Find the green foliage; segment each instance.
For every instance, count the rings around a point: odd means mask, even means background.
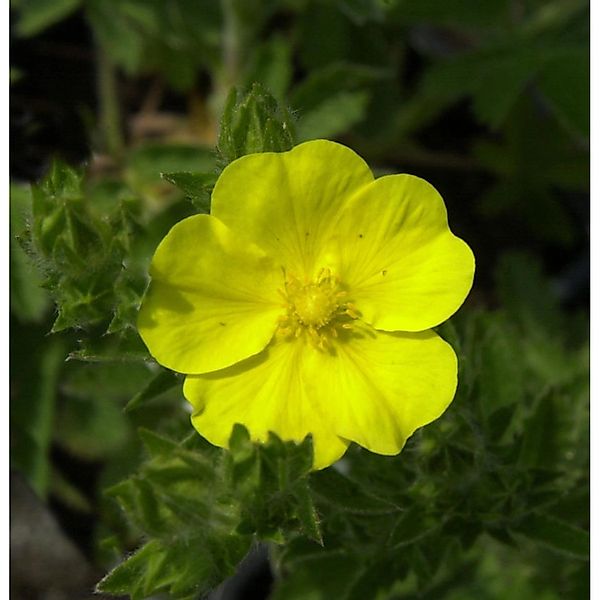
[[[287,109],[278,104],[274,97],[258,84],[254,84],[247,94],[241,95],[235,90],[230,91],[223,113],[217,147],[222,161],[226,164],[244,155],[256,152],[283,151],[291,149],[294,144],[295,127],[291,115]]]
[[[210,196],[218,175],[210,173],[177,172],[175,173],[163,173],[162,177],[167,181],[178,187],[192,203],[199,213],[208,213],[210,209]]]
[[[267,444],[258,446],[250,442],[247,431],[239,425],[234,429],[230,443],[231,452],[220,451],[204,442],[195,433],[180,444],[146,430],[139,431],[150,458],[136,475],[112,487],[108,493],[115,498],[146,537],[144,545],[107,575],[98,585],[99,591],[116,594],[128,594],[134,599],[142,599],[162,591],[168,591],[172,597],[180,599],[195,598],[207,592],[233,572],[256,538],[283,541],[291,531],[303,531],[311,538],[319,539],[319,527],[306,480],[312,463],[312,445],[308,439],[298,446],[292,442],[283,443],[273,435]]]
[[[589,135],[589,123],[587,119],[589,90],[586,76],[587,48],[581,37],[574,38],[570,33],[580,27],[580,15],[587,10],[587,3],[557,0],[549,5],[543,5],[523,16],[516,27],[507,20],[494,22],[489,34],[474,42],[467,38],[444,58],[436,61],[426,73],[416,93],[404,111],[405,127],[413,127],[437,113],[446,106],[467,95],[471,97],[473,111],[480,120],[493,128],[497,128],[504,123],[512,107],[525,92],[527,85],[536,83],[567,127],[579,135]],[[468,28],[456,18],[454,8],[449,5],[435,16],[443,23],[450,22],[462,33]],[[567,99],[564,91],[565,81],[574,82]],[[410,19],[412,14],[398,11],[398,19]],[[507,17],[506,3],[499,2],[497,7],[503,8]],[[437,53],[431,39],[429,52]]]
[[[133,226],[132,208],[124,201],[120,202],[105,220],[95,215],[87,204],[82,189],[81,175],[59,162],[55,162],[46,178],[32,189],[33,203],[33,227],[28,231],[27,246],[47,278],[45,284],[55,297],[58,307],[58,315],[51,330],[56,332],[71,328],[87,329],[106,321],[108,315],[112,314],[114,319],[120,316],[114,293],[114,286],[120,284],[130,291],[131,282],[124,279],[123,258],[130,242],[130,230]],[[120,228],[118,234],[113,234],[115,226]]]
[[[40,322],[48,312],[50,301],[48,293],[41,286],[42,280],[40,275],[30,260],[19,242],[19,237],[25,229],[27,221],[31,218],[31,193],[29,187],[12,184],[10,189],[11,217],[10,228],[11,232],[10,245],[10,300],[11,310],[22,322]]]
[[[86,15],[100,44],[114,62],[128,73],[159,72],[176,90],[188,90],[194,85],[198,68],[215,66],[218,60],[218,33],[222,22],[217,3],[210,0],[179,0],[167,3],[157,0],[86,0]]]
[[[143,197],[153,206],[157,206],[158,211],[168,200],[176,200],[179,196],[178,192],[168,183],[172,183],[164,174],[174,171],[193,172],[191,173],[203,172],[208,178],[215,168],[215,157],[213,151],[193,145],[182,144],[146,143],[132,150],[126,158],[124,178],[128,185],[135,194]],[[182,190],[189,196],[189,185],[187,190]]]
[[[557,189],[573,192],[582,191],[588,187],[589,177],[589,165],[582,160],[583,152],[571,138],[554,123],[542,118],[531,101],[517,104],[512,118],[505,128],[502,142],[481,142],[475,146],[474,152],[480,162],[492,173],[496,174],[497,178],[481,197],[480,212],[491,220],[503,214],[516,214],[517,227],[526,225],[538,239],[551,241],[564,246],[572,245],[576,241],[573,220],[568,208],[557,193]]]
[[[65,342],[59,338],[49,341],[39,340],[33,331],[27,330],[27,341],[37,345],[28,348],[27,357],[18,352],[11,353],[12,361],[19,361],[19,365],[12,370],[11,377],[15,377],[15,372],[25,372],[18,389],[19,401],[11,403],[10,412],[11,440],[11,466],[20,470],[26,477],[29,483],[39,496],[45,498],[51,485],[51,466],[49,452],[53,436],[56,405],[56,388],[66,353]]]
[[[16,27],[19,35],[26,37],[32,36],[67,17],[81,5],[82,0],[13,0],[11,3],[12,8],[17,8],[19,12],[19,16]]]
[[[135,410],[148,401],[153,399],[174,387],[179,381],[177,375],[171,371],[163,368],[159,368],[158,372],[149,380],[143,389],[134,395],[125,407],[125,411],[130,411]]]
[[[365,116],[371,95],[364,87],[391,78],[391,72],[380,68],[342,62],[330,64],[312,72],[303,83],[296,87],[292,96],[292,104],[301,116],[298,126],[298,138],[303,140],[332,137],[342,133],[361,121]]]

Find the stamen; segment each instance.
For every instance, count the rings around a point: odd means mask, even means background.
[[[348,294],[347,290],[340,289],[341,284],[339,278],[333,273],[329,267],[324,267],[319,270],[315,280],[311,281],[305,276],[303,283],[294,275],[290,273],[285,273],[286,278],[283,290],[278,290],[279,294],[284,298],[286,313],[278,318],[279,332],[282,336],[298,338],[306,334],[306,339],[316,348],[322,351],[328,350],[331,346],[331,340],[339,337],[338,328],[351,330],[352,326],[347,319],[359,319],[360,313],[354,304],[344,301]]]

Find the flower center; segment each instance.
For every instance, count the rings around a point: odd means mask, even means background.
[[[293,304],[295,312],[299,321],[306,326],[322,327],[328,323],[339,305],[339,301],[334,289],[332,287],[318,283],[312,283],[301,287],[290,299]]]
[[[330,346],[330,338],[338,337],[338,328],[352,329],[351,321],[359,316],[355,307],[345,300],[347,293],[341,287],[339,279],[331,273],[329,269],[323,268],[315,281],[300,282],[295,276],[288,274],[285,284],[285,290],[280,292],[285,300],[286,314],[279,318],[280,324],[279,332],[285,336],[298,338],[304,335],[319,349],[324,350]]]

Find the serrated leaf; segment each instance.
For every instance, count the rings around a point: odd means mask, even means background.
[[[151,206],[155,211],[164,210],[165,202],[178,200],[181,196],[171,183],[162,177],[161,173],[211,173],[215,170],[216,158],[214,150],[208,148],[191,145],[154,143],[145,144],[134,149],[127,155],[125,163],[125,180],[133,190],[144,198],[146,204]]]
[[[130,593],[133,599],[135,597],[143,579],[146,567],[146,562],[161,552],[160,543],[153,539],[127,558],[126,560],[115,568],[102,579],[96,586],[96,591],[102,593],[108,593],[118,595]]]
[[[196,209],[201,213],[210,213],[210,196],[219,174],[213,173],[172,172],[174,173],[161,173],[161,177],[179,188],[193,204]]]
[[[218,144],[218,149],[224,165],[240,157],[250,153],[274,151],[279,152],[289,150],[294,146],[295,128],[291,114],[287,107],[280,105],[274,97],[260,84],[254,83],[249,92],[240,95],[234,88],[228,96],[222,116]]]
[[[310,488],[306,482],[301,482],[295,486],[293,494],[296,501],[296,511],[305,534],[308,538],[313,540],[323,546],[323,540],[318,516],[311,493]]]
[[[196,597],[206,593],[228,575],[232,574],[234,566],[241,560],[249,548],[250,540],[233,535],[222,540],[210,539],[196,533],[186,537],[174,538],[164,544],[156,539],[150,541],[107,575],[97,586],[97,591],[114,594],[128,594],[133,598],[144,599],[157,593],[168,592],[174,600]]]
[[[167,459],[167,463],[159,463],[155,468],[151,464],[146,467],[145,472],[150,476],[160,479],[163,483],[167,481],[184,480],[191,478],[205,477],[212,478],[214,471],[210,458],[205,456],[203,452],[194,451],[185,448],[183,443],[180,444],[170,439],[145,428],[140,428],[138,432],[147,450],[152,458],[158,458]],[[180,459],[177,463],[172,459]]]
[[[123,334],[110,334],[104,335],[98,338],[94,337],[82,337],[79,341],[79,348],[69,354],[68,359],[89,362],[111,362],[116,361],[124,363],[130,362],[145,363],[151,360],[151,358],[146,347],[137,333],[133,331],[128,331]]]

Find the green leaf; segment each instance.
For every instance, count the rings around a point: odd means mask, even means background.
[[[256,447],[252,442],[247,428],[241,424],[237,423],[233,427],[229,442],[229,449],[233,458],[234,464],[240,464],[256,456]]]
[[[400,510],[393,503],[379,498],[371,493],[358,483],[353,481],[334,469],[329,469],[316,472],[311,476],[311,487],[317,498],[321,501],[331,505],[335,510],[358,514],[392,514]]]
[[[132,150],[126,158],[125,178],[130,187],[152,205],[164,206],[165,200],[176,200],[180,195],[168,179],[162,177],[161,173],[206,173],[208,178],[215,168],[215,152],[211,149],[192,145],[178,144],[162,144],[154,142],[142,145]],[[182,190],[187,195],[191,189]],[[202,184],[209,184],[208,180]]]
[[[22,356],[12,348],[11,355],[15,362],[11,369],[11,378],[15,378],[14,395],[11,399],[10,410],[11,434],[11,464],[24,474],[32,487],[40,497],[45,498],[50,485],[50,447],[53,435],[58,382],[66,354],[65,341],[59,338],[49,340],[28,340],[34,344],[26,348],[26,356]]]
[[[96,591],[102,593],[108,593],[118,595],[129,593],[134,597],[140,585],[140,581],[143,577],[146,566],[146,562],[161,551],[159,542],[154,540],[142,547],[114,569],[101,580],[97,586]]]
[[[115,455],[125,445],[131,434],[129,425],[124,415],[120,404],[109,398],[100,398],[90,394],[82,397],[70,397],[57,413],[55,436],[57,443],[72,454],[85,460],[98,460]]]
[[[294,88],[292,96],[292,106],[303,113],[308,113],[341,92],[355,92],[366,91],[367,88],[383,81],[392,79],[393,74],[390,69],[343,62],[330,64],[320,69],[310,72],[306,79],[300,83]]]
[[[46,177],[33,188],[33,222],[26,244],[47,278],[45,284],[52,294],[56,303],[58,315],[51,330],[55,333],[70,328],[90,330],[104,323],[105,330],[112,317],[111,329],[127,329],[129,325],[126,321],[131,318],[131,309],[135,307],[140,293],[138,280],[128,274],[124,275],[124,255],[130,247],[131,223],[124,213],[124,204],[118,204],[119,218],[111,218],[98,214],[85,195],[81,174],[56,160]]]
[[[140,69],[143,63],[145,42],[143,32],[137,27],[118,10],[121,3],[110,3],[103,0],[86,0],[86,16],[102,47],[114,62],[119,65],[128,73],[133,73]]]
[[[541,72],[539,79],[539,85],[549,102],[559,121],[570,131],[584,139],[589,138],[589,99],[590,95],[589,80],[589,48],[574,48],[573,50],[552,58]]]
[[[313,72],[293,90],[291,104],[299,112],[298,134],[300,139],[304,140],[322,137],[332,137],[344,133],[362,120],[366,113],[375,85],[392,77],[391,70],[341,62],[328,65]]]
[[[50,307],[51,301],[48,291],[42,287],[43,280],[31,257],[26,254],[27,243],[19,244],[26,239],[25,231],[31,211],[31,194],[29,186],[22,186],[11,183],[10,192],[10,228],[11,232],[10,243],[10,300],[11,312],[17,316],[22,322],[41,322]]]
[[[251,537],[233,533],[239,521],[239,508],[233,501],[229,487],[228,464],[222,460],[222,453],[206,446],[186,447],[148,430],[141,430],[140,434],[152,458],[142,466],[138,474],[110,488],[107,492],[121,504],[131,520],[149,539],[145,546],[110,573],[99,585],[100,590],[143,598],[163,591],[175,599],[195,597],[207,592],[231,574],[250,546]]]
[[[370,97],[368,92],[363,91],[359,92],[342,92],[326,100],[316,108],[307,113],[302,114],[298,126],[298,139],[302,141],[312,139],[333,137],[343,134],[362,119],[365,114]]]
[[[48,27],[64,19],[77,9],[82,4],[81,0],[21,0],[18,4],[18,14],[16,28],[18,35],[25,37],[30,37],[39,33]]]
[[[79,339],[79,348],[69,354],[68,359],[84,361],[92,363],[96,362],[100,363],[113,362],[115,361],[123,363],[145,363],[152,360],[145,345],[137,332],[131,331],[123,335],[111,334],[105,334],[100,337],[87,337]]]
[[[589,532],[566,522],[542,513],[533,513],[524,518],[522,522],[512,528],[513,532],[524,536],[534,542],[545,546],[561,554],[571,557],[585,560],[589,559]]]
[[[244,155],[256,152],[267,152],[272,151],[279,152],[291,149],[294,144],[294,125],[291,114],[287,108],[278,104],[275,98],[258,83],[254,83],[249,92],[241,95],[234,89],[230,92],[223,112],[218,143],[218,149],[224,165]]]
[[[477,377],[481,389],[478,400],[483,414],[490,418],[499,410],[504,407],[513,407],[521,403],[525,394],[525,380],[526,374],[522,363],[514,360],[514,354],[519,345],[518,334],[508,326],[508,320],[500,316],[481,319],[478,342],[479,348],[479,356],[472,356],[471,360],[476,361],[478,368]]]
[[[52,469],[50,484],[50,494],[58,499],[68,507],[80,513],[88,514],[92,514],[93,510],[90,500],[78,488],[62,475],[60,471],[56,469]]]
[[[174,372],[161,368],[141,391],[131,398],[125,407],[125,411],[128,412],[138,409],[146,402],[153,399],[176,386],[180,383],[180,379]]]
[[[313,600],[328,600],[332,598],[344,599],[361,572],[361,563],[359,555],[337,551],[331,552],[320,552],[313,556],[297,562],[293,571],[277,582],[272,596],[272,600],[305,600],[309,598]]]
[[[525,421],[519,458],[519,462],[527,468],[550,466],[556,462],[559,448],[557,443],[558,425],[554,399],[552,395],[546,395],[541,397],[535,410]]]
[[[294,487],[293,495],[296,501],[296,511],[300,520],[304,534],[310,539],[318,543],[323,547],[323,540],[318,516],[311,493],[310,487],[307,482],[301,482]]]
[[[432,117],[448,105],[467,95],[472,96],[474,112],[479,119],[494,128],[499,127],[505,120],[528,82],[541,66],[543,57],[536,49],[512,39],[487,48],[478,49],[466,54],[462,54],[449,60],[440,62],[426,71],[419,90],[411,102],[422,105],[423,116]]]
[[[544,277],[540,260],[530,254],[511,252],[507,252],[500,257],[495,276],[498,292],[502,303],[512,318],[518,321],[521,325],[529,330],[533,327],[543,331],[545,336],[553,336],[563,327],[563,320],[559,308],[558,300],[552,287]]]
[[[422,507],[414,506],[407,509],[396,522],[391,530],[388,542],[394,549],[402,548],[408,546],[429,535],[436,529],[440,527],[441,523],[434,521],[425,514]]]
[[[103,0],[86,0],[86,15],[99,42],[114,62],[128,74],[135,75],[150,72],[160,74],[176,91],[186,92],[195,85],[197,71],[201,67],[216,67],[219,57],[219,34],[221,27],[219,5],[209,0],[175,0],[170,3],[123,0],[116,2],[107,2]]]
[[[279,100],[283,100],[288,90],[293,75],[292,54],[292,49],[287,39],[279,35],[274,35],[269,39],[258,46],[251,62],[248,66],[244,79],[246,86],[250,86],[254,81],[258,81]]]
[[[267,442],[261,444],[252,442],[248,432],[241,424],[235,424],[229,443],[232,460],[232,484],[242,507],[242,519],[237,531],[246,534],[256,533],[262,539],[282,541],[286,531],[295,531],[300,530],[309,538],[322,544],[322,537],[317,513],[309,486],[308,476],[311,472],[313,457],[312,439],[308,437],[299,444],[291,441],[284,442],[271,432]]]
[[[203,213],[210,213],[210,197],[214,186],[218,177],[217,173],[203,173],[177,172],[175,173],[161,173],[161,177],[179,188],[192,203],[198,212]]]

